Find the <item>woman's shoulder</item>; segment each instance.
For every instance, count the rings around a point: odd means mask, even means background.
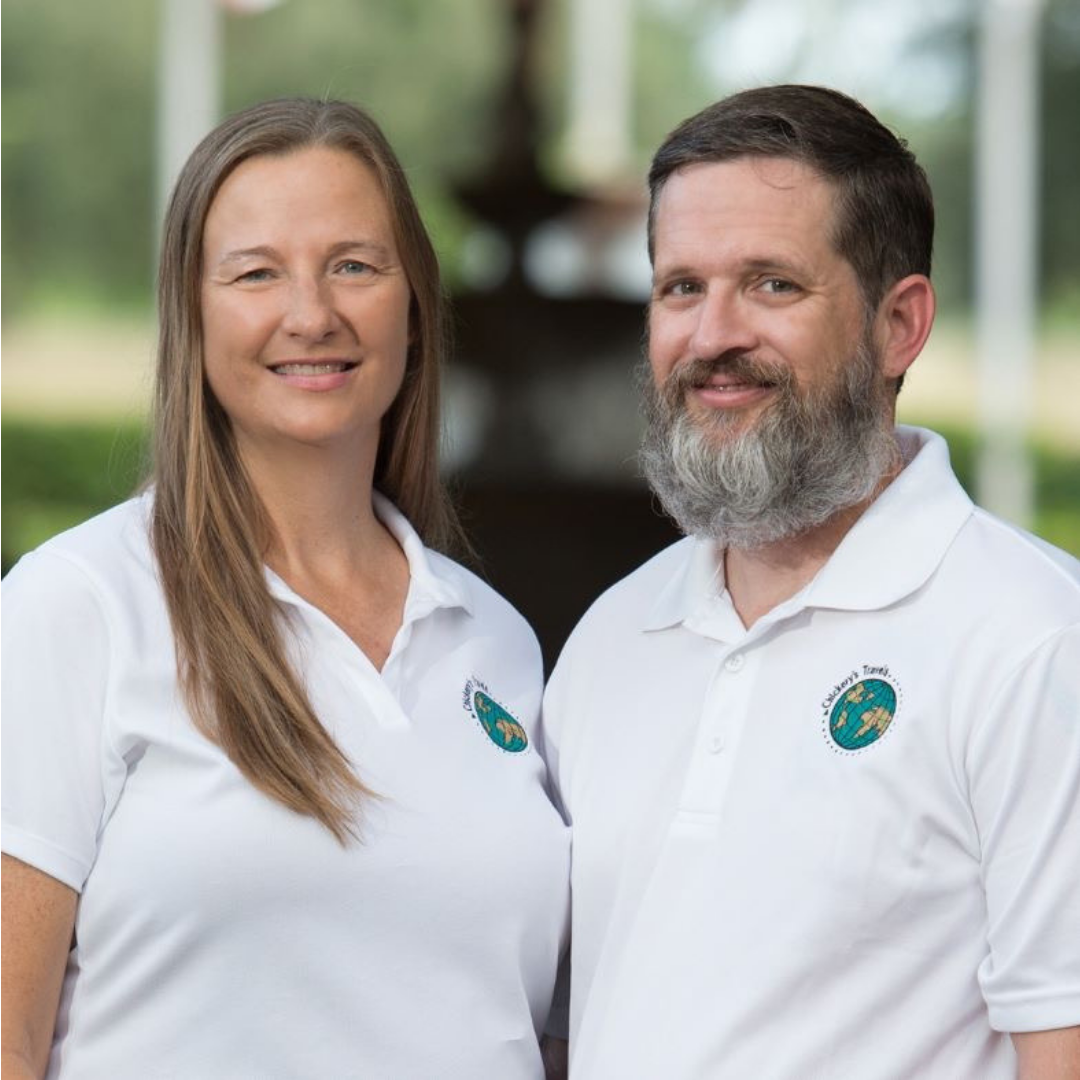
[[[4,578],[5,595],[29,587],[46,595],[56,589],[70,590],[74,582],[81,581],[93,591],[109,591],[125,582],[155,574],[148,529],[153,500],[147,493],[128,500],[50,538],[21,558]]]
[[[427,548],[426,554],[436,575],[454,583],[463,596],[463,602],[475,617],[496,623],[498,632],[523,635],[535,643],[535,636],[529,623],[511,602],[478,574],[445,554]]]
[[[464,607],[483,627],[484,632],[519,642],[538,652],[537,640],[529,624],[513,605],[479,575],[449,555],[427,545],[403,512],[382,493],[375,491],[372,495],[376,513],[404,550],[409,563],[414,585],[418,583],[444,605]]]

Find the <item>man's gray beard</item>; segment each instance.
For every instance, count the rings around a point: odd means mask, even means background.
[[[644,475],[665,509],[686,534],[711,538],[723,547],[751,549],[805,533],[843,510],[868,500],[899,459],[888,396],[892,391],[881,380],[874,348],[865,338],[835,383],[816,392],[800,391],[789,370],[743,356],[712,361],[693,360],[675,369],[662,388],[657,389],[645,362],[642,380],[647,428],[640,456]],[[720,412],[693,417],[686,407],[687,391],[718,370],[774,385],[778,396],[744,432],[732,433],[745,419]]]

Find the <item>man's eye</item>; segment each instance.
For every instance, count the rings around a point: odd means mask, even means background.
[[[775,294],[785,294],[798,291],[798,286],[788,280],[779,278],[768,278],[762,282],[762,287],[764,291]]]
[[[351,260],[346,260],[339,264],[338,271],[347,275],[356,275],[370,272],[374,269],[371,265],[359,260]]]
[[[666,296],[677,297],[687,297],[697,295],[701,292],[701,287],[699,283],[687,280],[680,280],[667,284],[662,290],[662,294]]]

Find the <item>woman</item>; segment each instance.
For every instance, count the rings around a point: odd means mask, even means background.
[[[261,104],[227,120],[196,149],[180,177],[167,214],[161,259],[153,485],[143,495],[47,543],[16,566],[4,584],[4,1076],[237,1078],[242,1077],[541,1077],[539,1039],[566,930],[568,834],[545,795],[544,767],[532,744],[542,682],[538,645],[520,616],[478,579],[434,550],[458,540],[458,525],[438,480],[436,452],[443,318],[437,263],[397,159],[370,118],[344,103],[291,100]]]

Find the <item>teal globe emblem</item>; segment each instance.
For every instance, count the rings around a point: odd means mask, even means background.
[[[528,746],[528,739],[525,731],[512,715],[486,694],[480,691],[475,691],[473,697],[475,714],[491,741],[503,750],[512,753],[520,753]]]
[[[897,701],[896,692],[890,684],[880,679],[865,679],[855,684],[840,697],[833,707],[829,720],[829,731],[834,741],[844,750],[859,750],[875,742],[885,733],[895,714]]]

